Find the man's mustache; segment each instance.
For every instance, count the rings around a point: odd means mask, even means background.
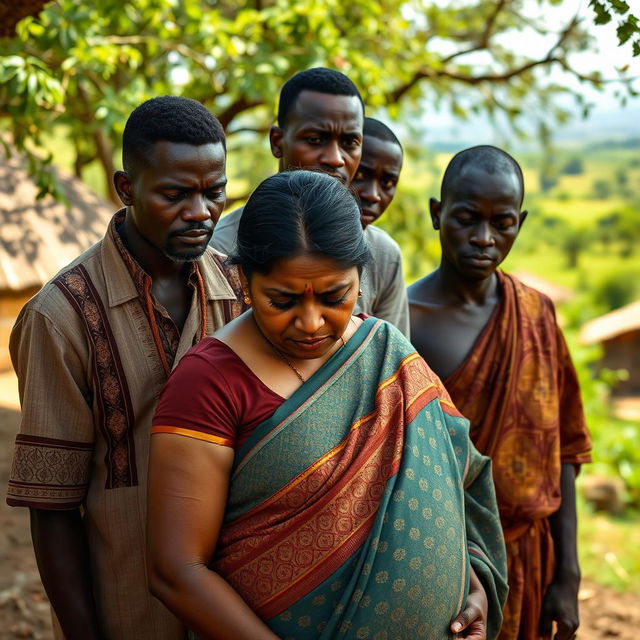
[[[181,236],[188,232],[193,231],[203,231],[207,233],[211,233],[214,228],[212,224],[207,224],[199,222],[194,222],[186,225],[180,229],[170,232],[169,237]]]

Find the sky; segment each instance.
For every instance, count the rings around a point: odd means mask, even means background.
[[[557,7],[549,8],[547,2],[543,14],[536,0],[527,0],[524,7],[527,14],[541,17],[550,28],[565,24],[576,14],[582,18],[593,39],[594,51],[573,54],[570,61],[581,72],[600,70],[604,78],[616,78],[620,67],[629,65],[628,74],[639,79],[634,85],[640,91],[640,57],[632,57],[631,44],[619,45],[616,34],[617,19],[606,25],[594,25],[593,20],[593,11],[586,0],[565,0]],[[640,97],[628,98],[626,106],[622,107],[619,98],[615,96],[616,83],[607,83],[604,90],[600,92],[566,75],[557,68],[551,68],[550,78],[579,90],[594,106],[589,117],[585,120],[577,114],[567,125],[556,127],[553,138],[558,141],[568,141],[576,139],[607,137],[640,136]],[[444,108],[436,114],[438,127],[431,130],[426,122],[425,142],[433,144],[440,142],[458,142],[469,138],[477,143],[500,143],[500,133],[495,131],[489,121],[483,117],[474,118],[466,122],[460,122]],[[547,51],[556,36],[523,39],[522,34],[511,34],[504,37],[502,42],[511,49],[525,53],[533,49]],[[568,101],[563,105],[573,109],[573,102]],[[433,121],[434,114],[432,110],[426,117]]]

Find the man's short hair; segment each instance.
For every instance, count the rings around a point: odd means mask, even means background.
[[[466,149],[455,154],[446,168],[441,185],[441,201],[444,202],[456,177],[470,164],[490,174],[501,172],[513,172],[517,176],[521,191],[520,207],[524,198],[524,182],[522,170],[518,162],[509,154],[500,148],[490,145],[480,145]]]
[[[287,117],[301,92],[306,90],[333,95],[356,96],[362,105],[364,114],[364,103],[359,91],[353,82],[344,74],[335,70],[323,67],[318,67],[298,72],[283,85],[280,94],[277,120],[280,127],[285,127]]]
[[[226,152],[225,134],[219,121],[200,103],[192,99],[174,96],[162,96],[148,100],[137,107],[130,115],[125,126],[122,142],[122,157],[124,170],[128,173],[135,171],[136,166],[157,142],[162,141],[191,144],[196,146],[212,143],[221,143]]]
[[[365,116],[364,120],[363,131],[363,135],[373,137],[379,140],[396,144],[403,153],[403,148],[398,138],[390,128],[382,122],[376,119]]]

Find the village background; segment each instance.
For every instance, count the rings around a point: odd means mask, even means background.
[[[107,178],[120,165],[117,144],[126,116],[141,101],[159,93],[176,93],[202,99],[223,122],[229,134],[229,210],[239,204],[259,181],[277,169],[265,139],[282,81],[299,69],[321,64],[342,69],[362,88],[369,112],[395,128],[405,147],[405,163],[396,199],[380,223],[403,247],[407,284],[435,268],[440,244],[428,218],[428,197],[438,195],[441,175],[453,152],[474,144],[495,143],[511,151],[523,164],[529,217],[504,267],[554,299],[580,377],[585,407],[594,442],[594,460],[579,477],[580,553],[583,574],[581,639],[635,638],[640,619],[640,201],[640,81],[639,31],[637,21],[625,32],[630,7],[605,0],[597,13],[586,1],[489,0],[389,3],[354,0],[350,3],[276,0],[241,9],[242,3],[164,0],[104,1],[94,6],[62,0],[40,12],[43,2],[25,2],[19,11],[0,0],[0,486],[6,484],[13,440],[19,424],[17,385],[7,354],[8,336],[19,309],[56,271],[101,237],[116,206]],[[0,638],[51,638],[47,602],[35,567],[25,510],[0,506]]]

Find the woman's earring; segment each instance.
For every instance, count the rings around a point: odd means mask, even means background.
[[[251,306],[251,299],[248,294],[247,292],[243,292],[243,299],[244,303],[248,306]]]
[[[359,289],[358,293],[358,297],[362,297],[363,294],[362,289]]]

